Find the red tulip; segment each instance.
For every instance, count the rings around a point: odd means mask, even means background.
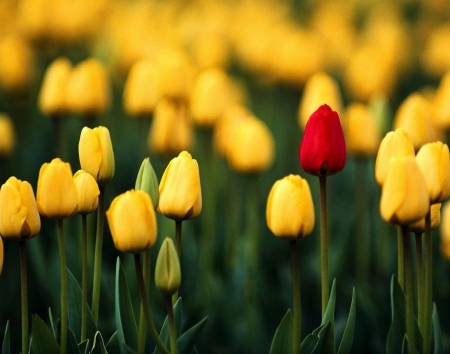
[[[324,104],[317,109],[310,117],[306,125],[299,151],[299,156],[301,165],[304,171],[310,174],[320,176],[328,176],[339,172],[345,167],[346,159],[346,149],[344,135],[338,114],[329,107],[328,105]]]

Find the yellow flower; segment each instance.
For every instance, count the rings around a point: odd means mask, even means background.
[[[69,163],[64,162],[58,158],[54,158],[50,163],[44,163],[40,169],[37,188],[37,205],[39,213],[47,218],[60,219],[68,218],[76,213],[78,209],[78,200],[77,189],[72,175],[72,171]]]
[[[78,170],[73,177],[75,184],[77,188],[78,202],[78,213],[85,215],[91,213],[97,209],[98,203],[98,197],[100,193],[99,188],[97,182],[93,176],[83,170]]]
[[[386,178],[390,161],[392,157],[404,155],[415,156],[414,146],[408,134],[401,128],[386,134],[379,147],[376,159],[375,168],[375,178],[378,184],[382,186]]]
[[[428,212],[430,207],[429,198],[425,181],[414,156],[400,156],[391,158],[385,182],[382,186],[382,191],[380,205],[380,210],[382,218],[387,222],[397,225],[401,225],[405,226],[420,220],[424,218]]]
[[[172,159],[164,172],[159,185],[159,201],[157,209],[160,213],[169,218],[178,221],[195,218],[201,212],[202,206],[202,198],[198,162],[187,152],[183,151],[176,157]]]
[[[428,191],[431,204],[439,203],[447,199],[450,195],[450,159],[448,146],[440,141],[423,145],[417,154],[416,159],[424,177]]]
[[[15,133],[13,123],[9,116],[5,114],[0,113],[0,157],[9,157],[12,153],[15,147]]]
[[[19,180],[15,177],[10,177],[2,186],[0,190],[0,234],[6,238],[17,241],[23,241],[33,237],[39,233],[41,225],[40,217],[37,207],[35,196],[32,188],[29,182]]]
[[[4,256],[4,252],[3,241],[1,237],[0,238],[0,274],[1,276],[3,266]]]
[[[440,226],[441,218],[441,203],[435,203],[437,204],[432,204],[430,208],[431,224],[431,230],[435,230],[436,229]],[[414,223],[408,225],[408,230],[415,233],[421,233],[425,232],[425,218],[422,219]]]
[[[134,253],[139,253],[151,247],[155,243],[157,235],[157,224],[154,209],[149,195],[142,191],[131,190],[115,197],[106,213],[107,219],[115,247],[121,252]]]
[[[67,84],[71,73],[72,67],[70,60],[65,57],[60,57],[53,61],[47,69],[44,77],[39,95],[39,108],[43,113],[54,116],[64,114],[68,109],[66,95],[67,97]]]
[[[268,227],[277,237],[286,239],[292,241],[310,234],[313,230],[315,219],[313,202],[309,186],[306,180],[297,175],[292,174],[275,182],[269,194],[266,209],[266,219]]]
[[[434,99],[432,105],[433,111],[432,118],[437,127],[443,130],[447,130],[450,129],[450,71],[447,71],[442,78],[436,91]]]
[[[114,154],[109,131],[106,127],[100,126],[93,129],[86,127],[82,128],[78,149],[81,168],[85,171],[93,176],[97,181],[99,185],[104,186],[113,178],[115,170],[115,165]]]
[[[178,256],[175,247],[171,238],[166,237],[161,246],[157,259],[155,267],[155,286],[166,296],[172,296],[179,289],[181,282],[181,270]]]
[[[441,245],[441,251],[447,259],[450,259],[450,202],[446,202],[443,207],[442,210],[442,218],[441,216],[442,221],[440,229]]]

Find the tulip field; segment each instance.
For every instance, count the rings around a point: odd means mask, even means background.
[[[114,0],[110,1],[68,0],[1,0],[0,5],[0,353],[121,353],[301,354],[324,353],[450,353],[450,150],[450,4],[444,0],[351,0],[272,1],[268,0]]]

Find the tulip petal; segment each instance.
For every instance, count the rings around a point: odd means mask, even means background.
[[[81,132],[80,136],[79,145],[79,150],[80,164],[82,169],[90,174],[98,181],[100,167],[102,162],[102,152],[100,143],[97,135],[94,130],[87,127],[84,127]]]
[[[27,208],[22,205],[20,194],[18,190],[11,184],[6,183],[1,187],[0,196],[0,232],[3,237],[12,239],[17,241],[21,240],[20,236],[22,227],[26,219],[27,213]]]

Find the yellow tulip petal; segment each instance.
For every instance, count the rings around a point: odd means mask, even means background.
[[[94,130],[87,127],[84,127],[81,132],[80,136],[79,147],[79,152],[80,164],[82,169],[90,174],[97,180],[99,171],[102,161],[102,152],[100,143],[96,133],[95,134]]]
[[[6,183],[1,187],[0,196],[0,232],[3,237],[12,239],[20,242],[20,236],[22,227],[25,222],[27,214],[27,208],[22,205],[20,194],[16,187]]]

